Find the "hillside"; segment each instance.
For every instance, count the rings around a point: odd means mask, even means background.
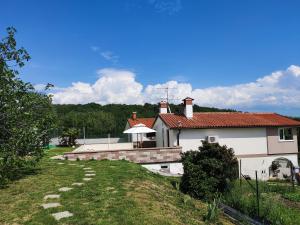
[[[137,225],[150,224],[160,225],[193,224],[204,224],[202,216],[206,214],[207,206],[203,202],[188,198],[175,189],[171,184],[171,179],[160,176],[149,172],[139,165],[125,161],[81,161],[71,162],[67,161],[60,165],[57,160],[50,160],[48,157],[64,151],[68,151],[71,149],[54,149],[47,153],[47,155],[43,160],[37,173],[15,182],[11,184],[8,188],[0,189],[0,224],[41,224],[46,225],[58,224],[51,215],[51,213],[66,211],[73,213],[72,217],[61,219],[59,224],[127,224]],[[50,194],[60,194],[60,199],[48,200],[48,202],[57,202],[62,205],[56,208],[44,209],[40,205],[47,202],[43,197]],[[74,182],[83,182],[84,172],[84,168],[89,167],[96,175],[89,181],[85,181],[83,185],[77,187],[70,185]],[[59,192],[58,189],[62,187],[70,187],[74,188],[67,192]],[[233,224],[225,218],[221,218],[223,224]]]
[[[54,105],[54,108],[57,115],[58,128],[52,136],[58,136],[62,130],[66,128],[74,127],[80,129],[82,137],[82,133],[83,127],[86,127],[86,137],[107,137],[107,134],[110,133],[112,137],[121,137],[127,120],[131,115],[135,111],[138,117],[155,117],[157,114],[159,109],[157,104],[131,105],[119,104],[101,105],[94,103],[82,105]],[[230,111],[234,111],[234,110],[203,107],[194,104],[194,112],[209,112]],[[177,105],[171,104],[170,107],[172,112],[176,113],[180,113],[182,110],[182,105]]]

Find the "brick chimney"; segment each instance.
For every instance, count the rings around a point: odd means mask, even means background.
[[[136,112],[132,112],[132,119],[135,120],[137,119],[137,113]]]
[[[159,104],[159,112],[160,114],[164,114],[168,112],[167,108],[168,106],[167,102],[165,101],[161,101]]]
[[[189,97],[185,97],[187,98],[183,99],[184,109],[184,113],[187,118],[193,118],[193,100],[195,100]]]

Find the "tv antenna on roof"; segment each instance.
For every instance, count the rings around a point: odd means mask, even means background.
[[[171,110],[169,105],[169,101],[172,100],[177,100],[179,99],[171,98],[170,99],[170,95],[169,91],[172,89],[176,89],[178,88],[166,87],[159,87],[161,88],[156,88],[158,89],[165,90],[166,95],[165,99],[164,97],[161,97],[161,99],[166,100],[168,107],[169,112],[171,113]]]

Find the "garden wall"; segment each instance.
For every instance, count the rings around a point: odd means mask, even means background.
[[[149,148],[129,149],[117,150],[97,151],[89,152],[91,151],[81,152],[69,152],[64,154],[64,157],[70,160],[91,160],[89,159],[101,160],[105,159],[112,160],[126,160],[137,163],[150,163],[173,162],[177,162],[181,160],[181,156],[182,148],[180,147],[167,147],[163,148]]]

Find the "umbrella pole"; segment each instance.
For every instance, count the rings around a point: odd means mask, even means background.
[[[143,134],[141,134],[141,149],[143,146]]]

